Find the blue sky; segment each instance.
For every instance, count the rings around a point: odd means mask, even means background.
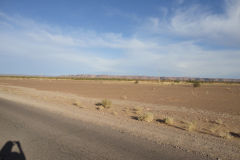
[[[126,0],[87,0],[83,1],[79,0],[21,0],[0,0],[0,74],[56,75],[77,74],[94,74],[127,75],[172,76],[236,78],[240,78],[240,0]]]

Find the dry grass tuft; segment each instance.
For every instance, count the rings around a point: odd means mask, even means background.
[[[173,125],[174,121],[173,118],[169,117],[167,117],[163,119],[163,121],[164,123],[169,125]]]
[[[154,118],[154,117],[153,113],[149,112],[141,114],[136,118],[141,121],[152,122]]]
[[[105,108],[110,108],[112,104],[113,103],[109,100],[106,99],[102,100],[101,105]]]
[[[200,82],[196,81],[195,82],[194,80],[193,85],[194,88],[199,87],[201,86]]]
[[[231,139],[232,137],[228,130],[227,130],[223,128],[220,127],[222,126],[215,126],[211,128],[210,127],[210,132],[215,135],[226,139]]]
[[[196,123],[194,122],[190,122],[188,123],[187,124],[187,128],[186,129],[191,132],[192,131],[196,130],[197,126],[196,128]]]
[[[219,129],[221,127],[217,126],[214,126],[209,129],[211,133],[216,134],[216,133]]]
[[[233,137],[228,133],[230,132],[219,131],[218,133],[218,137],[219,136],[226,139],[231,139]]]

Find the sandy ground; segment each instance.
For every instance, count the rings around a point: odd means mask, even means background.
[[[240,85],[203,85],[197,89],[188,84],[171,85],[147,83],[134,84],[134,82],[90,81],[62,80],[32,79],[26,79],[0,78],[0,96],[10,99],[13,99],[27,103],[41,104],[48,109],[54,111],[53,107],[49,108],[49,104],[65,109],[61,112],[67,115],[67,111],[74,110],[76,117],[101,125],[109,125],[118,130],[124,132],[149,139],[158,143],[170,144],[180,149],[193,152],[199,152],[215,158],[230,159],[239,159],[240,141],[236,134],[240,133]],[[152,112],[154,115],[154,121],[149,123],[135,120],[139,113]],[[95,104],[100,102],[105,98],[111,100],[112,104],[110,109],[97,110]],[[161,122],[166,117],[173,118],[173,123],[169,125]]]
[[[147,103],[161,105],[180,106],[195,109],[209,110],[210,111],[228,113],[236,115],[240,115],[240,85],[205,85],[199,88],[193,88],[190,84],[176,85],[165,85],[149,83],[140,82],[140,84],[134,84],[134,82],[118,81],[97,81],[61,80],[27,79],[4,79],[0,78],[0,83],[25,87],[33,88],[41,90],[56,91],[75,94],[84,97],[99,98],[122,99],[144,103]]]

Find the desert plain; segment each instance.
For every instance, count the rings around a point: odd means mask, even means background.
[[[145,138],[156,143],[169,144],[181,150],[188,152],[196,152],[217,159],[240,159],[240,84],[236,83],[231,84],[225,83],[204,83],[197,87],[193,87],[192,83],[180,82],[162,82],[140,81],[136,83],[133,81],[92,80],[51,79],[45,78],[20,78],[0,77],[0,97],[24,103],[30,103],[43,108],[53,111],[59,111],[59,114],[70,116],[70,111],[72,117],[100,125],[107,125],[116,130],[139,137]],[[150,120],[140,119],[145,115],[151,115]],[[104,101],[109,102],[108,107],[103,106]]]

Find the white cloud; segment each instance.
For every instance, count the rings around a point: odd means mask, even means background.
[[[62,74],[83,73],[97,73],[126,74],[135,74],[163,76],[185,76],[218,77],[240,77],[240,71],[236,68],[240,68],[240,57],[239,50],[223,50],[219,51],[211,50],[205,50],[201,47],[196,45],[194,40],[166,43],[165,40],[160,38],[142,37],[133,33],[133,36],[126,38],[120,33],[102,33],[76,28],[70,30],[54,26],[39,23],[19,16],[15,17],[0,13],[0,57],[6,57],[10,55],[13,57],[27,57],[36,63],[41,63],[45,60],[51,62],[51,65],[56,64],[57,72]],[[159,18],[151,18],[152,26],[157,30],[160,23]],[[76,70],[70,70],[66,73],[60,71],[70,66]],[[57,64],[66,64],[64,67]],[[45,67],[50,67],[46,65]]]
[[[218,14],[212,12],[212,11],[201,5],[194,5],[190,7],[181,9],[177,9],[172,17],[168,21],[164,21],[160,18],[154,17],[149,18],[147,28],[153,32],[160,34],[166,34],[179,37],[186,38],[192,38],[196,40],[213,44],[228,46],[233,47],[231,46],[239,47],[240,43],[240,0],[225,0],[225,6],[224,13]]]

